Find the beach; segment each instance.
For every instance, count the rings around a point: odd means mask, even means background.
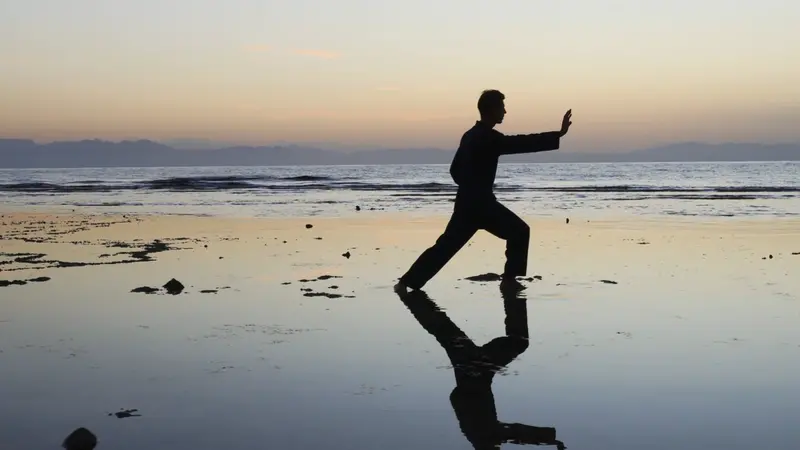
[[[454,324],[479,346],[506,334],[508,299],[501,296],[497,282],[470,281],[467,277],[502,271],[504,243],[482,231],[424,289],[429,299],[402,299],[391,289],[399,276],[442,231],[447,215],[365,210],[345,217],[242,218],[6,210],[1,215],[0,302],[1,449],[55,448],[71,430],[84,426],[98,435],[101,449],[332,448],[467,449],[494,406],[499,422],[551,428],[568,449],[791,449],[799,437],[800,391],[795,381],[800,369],[800,309],[800,220],[795,218],[597,217],[593,215],[525,216],[532,232],[527,289],[519,297],[529,336],[523,350],[492,379],[490,401],[466,405],[467,417],[457,405],[452,360],[419,316]],[[184,287],[173,295],[161,287],[174,278]]]

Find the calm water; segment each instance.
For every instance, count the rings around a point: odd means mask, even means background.
[[[279,216],[337,216],[355,213],[356,204],[365,210],[449,213],[455,187],[450,179],[447,165],[385,165],[378,166],[135,168],[0,170],[0,187],[6,208],[35,207],[81,208],[95,211],[264,217]],[[559,215],[569,212],[585,215],[612,214],[735,217],[759,216],[763,217],[794,216],[800,214],[800,162],[773,162],[769,163],[647,163],[585,164],[504,164],[499,167],[496,189],[498,197],[520,213],[528,215]]]

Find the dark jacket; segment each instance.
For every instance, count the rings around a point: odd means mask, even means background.
[[[541,152],[559,149],[561,133],[556,131],[532,134],[516,135],[506,135],[479,121],[462,136],[459,147],[450,166],[450,173],[455,183],[459,186],[457,200],[480,201],[491,201],[495,200],[493,189],[499,158],[502,155]]]

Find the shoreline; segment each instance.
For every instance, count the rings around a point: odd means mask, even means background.
[[[81,211],[76,208],[55,208],[51,207],[23,209],[17,208],[4,209],[0,206],[0,217],[57,217],[61,218],[100,217],[115,219],[122,218],[193,220],[244,222],[264,222],[271,221],[287,223],[302,221],[346,221],[358,223],[403,220],[410,222],[427,222],[446,223],[450,216],[450,212],[409,212],[366,211],[337,216],[329,215],[284,215],[268,217],[262,216],[245,216],[185,213],[137,212],[117,212]],[[613,224],[634,223],[668,225],[673,224],[719,225],[734,224],[762,224],[770,222],[793,223],[800,225],[800,216],[726,216],[674,215],[649,215],[629,214],[585,215],[564,213],[559,215],[536,215],[526,214],[512,209],[515,213],[528,223],[565,223],[568,218],[571,224],[589,223],[596,224]]]

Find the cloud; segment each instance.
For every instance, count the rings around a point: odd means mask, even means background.
[[[291,52],[298,55],[310,56],[318,58],[327,59],[333,59],[337,58],[341,55],[337,52],[323,50],[309,49],[296,49]]]
[[[253,45],[248,45],[244,47],[245,51],[250,52],[257,53],[261,53],[270,51],[272,48],[271,46],[259,44],[255,44]]]

